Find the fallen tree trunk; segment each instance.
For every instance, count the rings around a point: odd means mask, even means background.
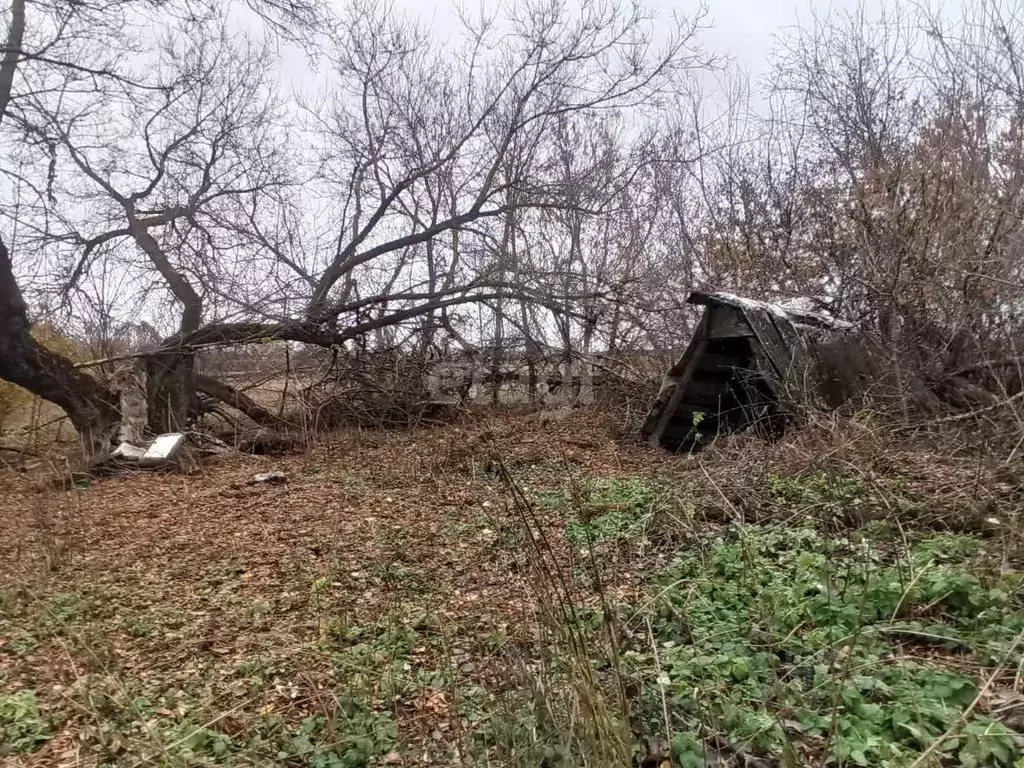
[[[116,396],[91,377],[75,369],[70,360],[44,347],[31,335],[26,303],[15,278],[10,254],[5,243],[0,238],[0,378],[21,386],[35,395],[60,406],[67,414],[79,434],[86,452],[90,457],[107,454],[119,422]],[[11,8],[11,19],[3,58],[0,62],[0,123],[5,118],[10,99],[25,30],[25,1],[15,0]]]
[[[27,314],[27,306],[15,279],[9,253],[5,244],[0,239],[0,378],[21,386],[33,394],[57,405],[65,411],[79,435],[86,453],[90,458],[105,455],[110,449],[120,421],[117,396],[92,377],[76,369],[70,360],[40,344],[30,333],[31,327]]]
[[[261,426],[274,427],[278,428],[288,426],[288,422],[257,403],[243,392],[227,384],[207,376],[199,374],[194,374],[193,379],[196,389],[200,392],[223,402],[239,411]]]

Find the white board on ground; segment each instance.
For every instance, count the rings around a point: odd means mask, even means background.
[[[183,446],[185,439],[185,435],[181,433],[168,433],[157,436],[140,459],[140,466],[154,466],[166,463],[175,459]]]
[[[135,461],[139,460],[146,454],[146,449],[127,442],[122,442],[111,454],[111,458],[120,459],[125,459]]]

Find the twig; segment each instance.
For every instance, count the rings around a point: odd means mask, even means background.
[[[137,352],[133,353],[128,353],[76,363],[73,365],[77,369],[82,369],[100,366],[107,363],[123,361],[124,360],[140,358],[149,356],[152,353],[144,352]]]
[[[931,426],[962,421],[984,414],[989,413],[1000,408],[1006,407],[1019,400],[1024,398],[1024,390],[1021,391],[1010,397],[1004,400],[982,408],[969,412],[945,417],[925,422],[925,425]]]
[[[662,670],[659,656],[651,622],[649,617],[645,616],[645,622],[650,644],[651,646],[661,703],[662,714],[666,740],[667,742],[671,742],[671,738],[672,732],[668,710],[667,699],[665,691],[665,687],[662,683]]]
[[[702,461],[698,458],[698,464],[707,479],[715,490],[733,513],[737,523],[744,524],[744,514],[730,501],[710,474]]]
[[[61,415],[41,424],[32,424],[21,427],[20,431],[24,433],[34,433],[39,431],[46,427],[63,421],[68,418],[66,414],[61,414]]]
[[[9,452],[40,459],[40,454],[29,450],[0,445],[0,451]]]
[[[988,360],[981,363],[962,367],[947,374],[946,378],[954,378],[968,374],[973,373],[990,370],[993,368],[1015,367],[1021,364],[1021,357],[1013,357],[996,360]]]

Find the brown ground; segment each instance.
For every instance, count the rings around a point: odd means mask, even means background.
[[[565,510],[536,507],[537,520],[523,520],[511,505],[501,466],[532,495],[566,487],[566,476],[657,478],[700,506],[698,528],[720,520],[753,519],[759,508],[751,493],[771,465],[855,467],[866,484],[899,473],[907,490],[932,489],[928,514],[965,522],[1023,486],[975,463],[914,451],[855,427],[795,434],[774,448],[742,436],[696,461],[647,448],[609,416],[579,410],[567,418],[547,422],[536,414],[504,415],[445,427],[390,433],[352,431],[319,437],[314,446],[277,457],[236,455],[202,459],[196,473],[136,473],[100,478],[67,491],[68,472],[56,462],[0,476],[0,694],[33,689],[45,713],[58,721],[56,737],[13,765],[94,766],[100,753],[128,765],[198,765],[182,745],[199,725],[232,737],[238,749],[269,719],[293,733],[306,718],[322,716],[327,724],[317,743],[333,743],[338,731],[370,729],[381,712],[396,723],[399,743],[373,765],[450,765],[473,752],[473,738],[503,706],[501,696],[536,681],[542,609],[550,603],[536,581],[540,561],[566,575],[572,599],[585,607],[597,599],[581,554],[565,542]],[[604,588],[611,600],[636,598],[639,576],[656,568],[657,551],[619,552],[612,545],[598,557]],[[234,765],[269,765],[276,760],[241,748],[235,753]],[[254,474],[275,470],[288,474],[283,485],[250,484]],[[552,547],[542,558],[532,551],[527,531]],[[349,696],[371,708],[344,717]]]
[[[536,601],[518,550],[499,541],[523,528],[505,504],[509,494],[496,474],[495,456],[532,488],[561,488],[568,467],[590,476],[644,474],[676,460],[631,441],[615,441],[615,426],[599,415],[583,413],[561,422],[541,424],[536,414],[398,434],[344,432],[320,440],[309,450],[281,457],[235,455],[204,460],[197,474],[137,473],[99,479],[73,491],[56,488],[61,472],[6,473],[0,511],[0,577],[14,621],[0,622],[0,692],[34,688],[46,709],[66,717],[62,733],[34,757],[37,765],[90,764],[89,747],[123,737],[97,732],[131,696],[146,695],[163,717],[201,723],[216,719],[217,731],[242,734],[258,715],[279,714],[288,724],[333,709],[338,670],[330,651],[348,628],[368,628],[372,636],[389,617],[419,629],[411,670],[445,670],[447,686],[414,685],[392,704],[410,762],[447,764],[469,725],[455,710],[459,686],[479,685],[493,694],[503,689],[510,669],[527,653],[536,631]],[[571,566],[560,517],[552,512],[542,523],[563,567]],[[290,480],[284,485],[249,485],[254,473],[282,469]],[[628,576],[608,588],[629,589]]]

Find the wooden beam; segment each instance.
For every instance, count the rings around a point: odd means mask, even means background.
[[[743,311],[732,307],[711,305],[704,313],[709,316],[708,329],[706,336],[710,339],[737,338],[753,337],[756,333],[749,323]]]
[[[661,447],[661,438],[676,409],[681,402],[690,378],[696,369],[702,355],[707,346],[708,340],[706,334],[708,313],[704,313],[698,326],[694,338],[683,357],[685,363],[682,372],[676,377],[675,388],[665,404],[655,427],[646,441],[652,446]]]

